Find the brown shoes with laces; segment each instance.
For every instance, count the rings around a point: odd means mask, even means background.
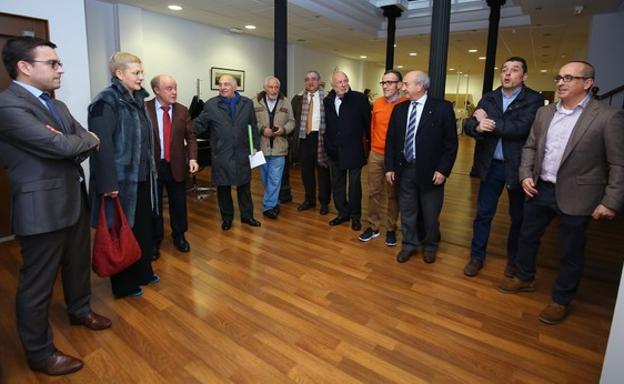
[[[30,368],[34,371],[41,372],[51,376],[66,375],[80,370],[83,366],[83,362],[79,359],[72,357],[57,350],[50,356],[42,360],[32,361],[28,361]]]

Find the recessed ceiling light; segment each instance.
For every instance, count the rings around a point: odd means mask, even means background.
[[[545,69],[540,70],[541,73],[547,73],[547,70]]]
[[[464,72],[459,71],[458,74],[460,74],[460,75]]]
[[[454,68],[449,68],[449,71],[453,71],[456,69]]]
[[[393,46],[395,49],[397,46],[396,42]]]
[[[485,56],[481,56],[477,59],[481,60],[485,60],[487,58]]]
[[[399,69],[401,69],[405,66],[401,65],[398,65],[397,68]]]
[[[368,57],[365,55],[361,55],[360,57],[361,59],[365,59]]]
[[[168,9],[172,10],[173,11],[181,11],[183,8],[182,7],[178,5],[172,4],[173,5],[168,5]]]
[[[494,69],[496,70],[500,69],[499,68],[495,66]]]
[[[410,51],[409,56],[416,56],[419,54],[416,52],[411,52]]]
[[[469,49],[468,52],[471,53],[475,53],[479,51],[476,49]]]
[[[257,27],[254,25],[248,24],[250,25],[245,25],[245,29],[251,30],[255,30]]]
[[[237,27],[232,27],[228,29],[230,30],[229,31],[233,32],[234,33],[241,33],[244,31],[241,28]]]

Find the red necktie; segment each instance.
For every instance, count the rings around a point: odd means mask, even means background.
[[[170,152],[171,130],[171,119],[168,112],[170,107],[168,106],[160,106],[163,111],[163,137],[164,157],[165,161],[170,162]]]

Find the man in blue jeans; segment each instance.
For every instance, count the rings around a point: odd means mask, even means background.
[[[293,131],[295,122],[291,104],[280,91],[280,82],[275,76],[268,76],[264,82],[264,90],[253,100],[258,126],[259,133],[261,137],[261,149],[265,156],[266,162],[260,169],[261,176],[265,189],[263,201],[263,215],[271,219],[276,219],[279,214],[279,195],[288,147],[287,135]]]
[[[477,202],[477,212],[473,224],[473,234],[470,259],[464,269],[465,276],[474,277],[483,268],[491,225],[503,188],[507,188],[511,223],[507,240],[507,263],[504,273],[507,277],[513,276],[515,269],[514,261],[517,253],[519,232],[522,223],[524,195],[518,179],[518,170],[520,163],[521,151],[529,132],[538,108],[545,104],[542,95],[525,86],[527,75],[527,63],[522,57],[511,57],[503,64],[501,72],[501,86],[483,96],[471,118],[467,119],[464,128],[465,132],[476,139],[474,172],[481,180]]]

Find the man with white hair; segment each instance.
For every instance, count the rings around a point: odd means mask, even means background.
[[[422,241],[424,248],[423,260],[427,263],[434,263],[440,237],[439,220],[444,198],[444,184],[454,164],[458,146],[454,111],[450,102],[429,97],[427,91],[430,85],[430,80],[427,74],[421,71],[411,71],[405,75],[403,84],[409,99],[393,108],[387,133],[385,159],[386,180],[391,184],[398,183],[400,209],[402,232],[402,249],[397,256],[397,261],[404,264],[416,251]],[[424,238],[420,239],[418,233],[418,215],[422,214]]]
[[[263,215],[271,219],[276,219],[279,214],[279,196],[286,155],[288,154],[288,141],[286,136],[293,131],[295,124],[292,108],[290,103],[280,91],[280,80],[273,76],[267,76],[264,82],[264,90],[253,99],[254,110],[258,124],[258,131],[261,136],[261,148],[267,161],[260,169],[261,178],[265,188],[263,203]]]

